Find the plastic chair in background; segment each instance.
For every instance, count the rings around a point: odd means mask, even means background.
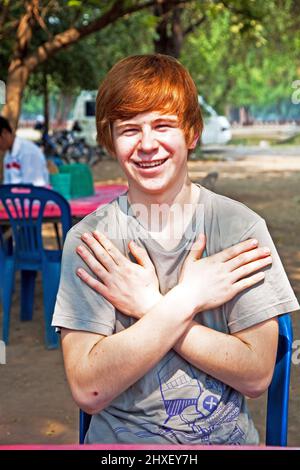
[[[2,289],[4,277],[4,271],[3,273],[5,254],[5,244],[3,235],[2,231],[2,227],[0,225],[0,302],[2,299]]]
[[[10,313],[16,271],[21,271],[21,305],[20,314],[21,320],[32,320],[36,272],[41,271],[42,277],[46,346],[50,349],[58,347],[58,336],[51,324],[60,277],[62,249],[45,249],[43,243],[42,229],[45,207],[49,204],[55,204],[60,208],[61,234],[62,243],[72,223],[70,207],[66,199],[56,192],[45,188],[35,187],[31,185],[0,185],[0,199],[9,217],[9,221],[12,229],[12,250],[2,250],[1,254],[3,263],[2,274],[3,339],[7,344],[9,339]]]
[[[292,323],[289,314],[285,314],[278,317],[279,332],[278,347],[275,367],[272,380],[268,390],[266,426],[266,446],[287,446],[288,421],[289,391],[292,347],[293,336]],[[79,443],[83,444],[87,430],[88,430],[92,416],[80,410],[79,417]]]
[[[79,415],[79,442],[80,444],[84,444],[84,442],[85,436],[88,430],[92,416],[93,415],[91,415],[87,413],[82,410],[80,410]]]
[[[10,231],[5,232],[5,229],[4,232],[2,226],[0,226],[0,303],[3,296],[3,292],[4,270],[4,265],[5,257],[12,254],[12,240]]]
[[[289,314],[285,314],[278,317],[279,335],[278,346],[275,369],[271,383],[268,390],[267,413],[266,436],[266,444],[273,446],[287,446],[288,422],[289,392],[292,349],[293,335],[292,322]]]

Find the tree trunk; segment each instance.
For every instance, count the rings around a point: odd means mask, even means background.
[[[47,73],[48,72],[44,71],[43,76],[43,95],[44,115],[44,131],[47,135],[49,131],[49,99],[48,84],[48,80]]]
[[[154,8],[154,14],[162,18],[156,29],[158,39],[154,40],[155,52],[172,56],[176,58],[179,58],[183,42],[183,34],[181,20],[182,8],[180,7],[174,8],[173,4],[164,3]]]
[[[29,69],[25,66],[21,65],[19,59],[14,59],[11,64],[8,73],[6,88],[6,102],[0,114],[7,118],[14,132],[17,127],[21,107],[23,92],[29,77]],[[4,155],[0,155],[0,180],[2,183],[3,177],[3,167],[2,160]]]
[[[57,100],[56,111],[54,120],[55,122],[55,128],[59,128],[63,126],[65,127],[68,116],[72,108],[74,99],[73,95],[69,95],[62,93],[61,92]]]
[[[2,113],[9,121],[14,131],[16,130],[21,109],[21,107],[23,92],[28,80],[30,71],[26,65],[21,64],[20,59],[16,59],[12,61],[8,72],[6,88],[6,102],[3,108]]]
[[[70,95],[66,95],[64,99],[64,105],[62,115],[62,119],[65,126],[70,112],[72,108],[74,100],[74,96]]]

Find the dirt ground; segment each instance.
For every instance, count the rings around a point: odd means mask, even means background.
[[[0,397],[0,444],[31,443],[47,443],[51,444],[74,443],[78,442],[78,410],[72,401],[65,377],[60,350],[49,351],[44,348],[41,289],[40,279],[38,280],[34,320],[30,322],[20,322],[18,316],[19,303],[18,288],[16,290],[12,315],[11,340],[7,350],[7,364],[1,366]],[[266,156],[248,155],[245,159],[234,161],[190,161],[189,166],[191,178],[195,181],[202,178],[207,172],[216,171],[220,174],[214,191],[243,202],[265,218],[282,259],[297,297],[300,298],[300,257],[299,244],[300,222],[300,157]],[[289,446],[300,446],[300,365],[292,365],[292,376],[290,401]],[[125,182],[120,169],[114,161],[103,161],[96,166],[94,173],[95,181],[103,183]],[[260,432],[262,442],[264,441],[265,403],[266,396],[248,401],[255,422]],[[300,338],[300,321],[298,312],[293,315],[295,341]]]

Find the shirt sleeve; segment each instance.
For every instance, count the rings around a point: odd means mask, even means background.
[[[264,220],[260,218],[243,236],[240,241],[255,237],[259,242],[259,246],[266,246],[270,248],[273,262],[271,266],[264,268],[265,274],[265,279],[256,285],[242,292],[225,305],[225,310],[228,326],[230,333],[234,333],[242,330],[281,314],[290,312],[299,309],[299,305],[288,279],[279,256]]]
[[[81,267],[88,271],[87,266],[76,252],[76,248],[81,242],[81,233],[75,226],[68,234],[64,245],[62,261],[61,276],[52,324],[54,326],[77,330],[81,330],[106,335],[110,335],[114,332],[116,317],[114,306],[110,303],[102,296],[86,285],[76,274],[76,270]]]

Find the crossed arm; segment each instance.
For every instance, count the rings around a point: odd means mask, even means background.
[[[155,269],[145,250],[131,242],[129,247],[137,262],[133,263],[123,256],[112,243],[96,231],[93,236],[88,234],[82,238],[93,254],[83,246],[78,247],[78,253],[96,276],[96,279],[82,269],[77,272],[80,278],[125,314],[139,320],[122,332],[107,337],[92,333],[63,329],[62,334],[63,351],[67,375],[75,401],[81,408],[90,413],[95,413],[106,407],[111,401],[148,372],[172,348],[195,367],[231,386],[247,396],[256,397],[268,387],[272,376],[276,356],[278,332],[276,319],[272,319],[232,335],[221,333],[196,323],[193,318],[196,313],[220,306],[245,289],[264,279],[264,273],[256,271],[272,263],[267,249],[257,247],[257,240],[248,240],[210,257],[201,259],[205,244],[203,235],[194,245],[183,266],[178,284],[164,296],[160,294]],[[197,281],[200,277],[205,280],[200,287]]]

